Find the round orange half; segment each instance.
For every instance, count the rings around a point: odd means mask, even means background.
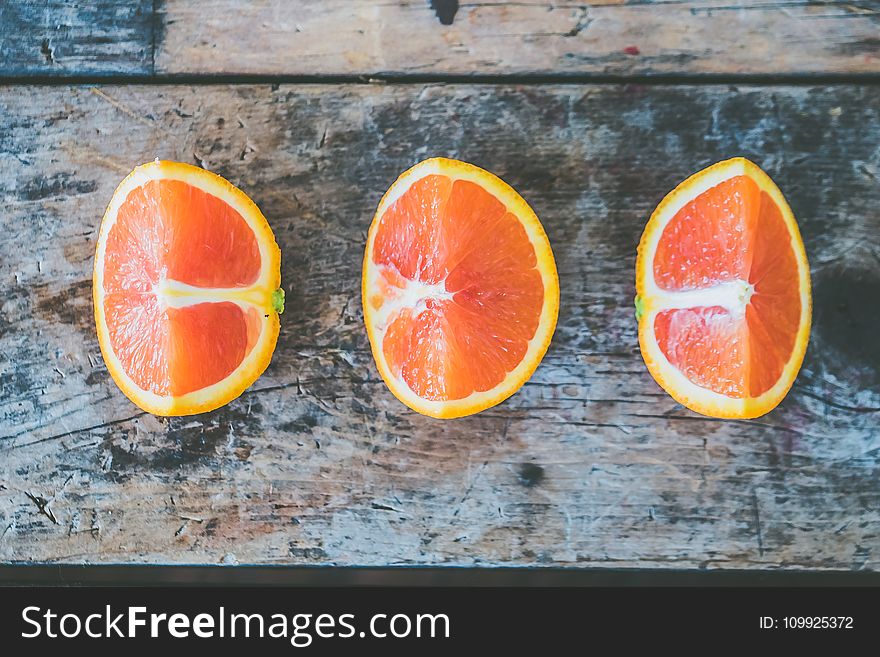
[[[547,236],[537,216],[517,192],[493,174],[464,162],[439,157],[421,162],[401,175],[381,200],[368,234],[363,270],[362,291],[365,322],[377,368],[393,394],[414,411],[437,418],[453,418],[473,414],[497,404],[514,394],[531,376],[547,350],[556,325],[559,302],[559,286],[554,258]]]
[[[283,311],[283,292],[280,288],[280,252],[268,223],[255,204],[244,193],[219,176],[192,165],[157,160],[136,168],[116,189],[103,218],[97,244],[93,280],[93,298],[98,338],[106,367],[121,390],[140,408],[157,415],[187,415],[216,409],[237,397],[260,376],[270,361],[279,333],[279,313]]]
[[[639,243],[636,274],[640,350],[653,377],[671,396],[690,409],[706,415],[725,418],[753,418],[769,412],[784,398],[797,376],[808,344],[811,316],[811,289],[809,267],[797,223],[780,190],[758,166],[743,158],[734,158],[714,165],[688,178],[664,198],[652,215]]]

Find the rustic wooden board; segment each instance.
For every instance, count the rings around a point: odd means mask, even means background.
[[[812,0],[751,0],[736,3],[714,0],[557,3],[552,0],[458,2],[454,0],[403,0],[399,2],[336,0],[308,1],[260,0],[243,4],[235,0],[165,0],[159,10],[165,25],[163,38],[157,41],[157,71],[176,73],[346,74],[577,74],[752,74],[880,72],[880,7],[875,0],[816,2]]]
[[[852,74],[880,72],[880,9],[875,1],[752,0],[734,3],[701,0],[624,2],[617,0],[563,5],[547,0],[460,2],[453,0],[403,0],[394,3],[371,0],[142,0],[89,2],[8,0],[0,5],[0,76],[225,74],[341,75],[352,76],[411,75],[604,74]]]
[[[0,89],[0,304],[0,559],[78,562],[222,562],[349,564],[465,564],[752,568],[876,569],[880,563],[880,353],[875,339],[880,291],[877,240],[880,223],[879,87],[466,86],[375,85],[229,86],[24,87]],[[359,289],[364,236],[376,204],[397,173],[431,154],[464,158],[498,173],[520,190],[542,219],[554,247],[561,277],[562,303],[556,339],[532,380],[508,402],[477,416],[445,422],[414,415],[393,398],[376,374],[362,325]],[[288,306],[273,364],[250,391],[222,410],[192,418],[162,419],[141,413],[116,389],[102,362],[93,327],[90,296],[92,257],[100,216],[116,184],[134,165],[158,156],[199,163],[229,178],[252,196],[268,216],[283,251]],[[737,154],[749,155],[776,178],[799,217],[814,277],[815,323],[804,369],[785,402],[757,421],[711,421],[681,408],[652,381],[639,355],[632,305],[635,249],[646,218],[665,192],[704,164]]]
[[[153,73],[154,19],[152,0],[95,0],[85,3],[74,3],[67,0],[49,0],[38,2],[30,0],[3,0],[0,4],[0,75],[5,76],[147,75]]]

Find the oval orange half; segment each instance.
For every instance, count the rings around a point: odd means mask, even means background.
[[[516,392],[534,372],[547,350],[556,325],[559,302],[559,287],[554,257],[544,229],[533,211],[517,192],[493,174],[467,163],[436,157],[422,162],[402,174],[382,199],[370,227],[363,266],[362,291],[365,322],[377,368],[393,394],[414,411],[437,418],[453,418],[473,414],[497,404]]]
[[[793,384],[802,363],[809,337],[811,316],[811,290],[809,266],[797,223],[780,190],[758,166],[741,157],[716,164],[688,178],[662,200],[650,219],[639,243],[636,274],[640,350],[653,377],[674,398],[695,412],[722,418],[752,418],[765,414],[778,405]]]
[[[283,309],[283,292],[280,288],[280,252],[269,225],[257,206],[241,191],[221,177],[192,165],[159,160],[137,167],[117,188],[102,220],[96,252],[93,280],[93,298],[98,337],[106,367],[121,390],[141,409],[159,415],[187,415],[216,409],[237,397],[256,380],[269,364],[279,333],[279,314]]]

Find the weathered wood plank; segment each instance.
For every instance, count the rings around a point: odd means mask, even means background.
[[[123,75],[143,76],[153,72],[153,0],[128,0],[124,2],[101,0],[84,3],[74,3],[67,0],[51,0],[40,2],[25,0],[4,0],[0,5],[0,76],[30,76]]]
[[[356,75],[505,74],[755,74],[880,72],[880,8],[875,1],[753,0],[732,3],[722,0],[620,2],[560,3],[549,0],[488,0],[477,2],[410,0],[379,2],[372,0],[326,0],[318,1],[260,0],[244,3],[233,0],[164,0],[159,11],[165,22],[162,37],[157,40],[156,70],[163,73],[326,74]]]
[[[875,569],[880,565],[880,354],[875,338],[880,280],[877,254],[880,91],[878,87],[456,86],[267,86],[7,88],[0,90],[0,300],[0,559],[81,562],[219,562],[371,564],[464,564]],[[364,235],[379,197],[399,172],[420,158],[439,154],[460,157],[499,173],[519,190],[542,218],[556,253],[563,291],[559,327],[548,355],[531,382],[505,404],[474,417],[444,423],[412,414],[391,396],[375,372],[361,318],[359,287]],[[252,389],[225,409],[194,418],[160,419],[137,412],[109,379],[93,332],[90,296],[91,261],[100,216],[116,184],[134,165],[158,156],[200,163],[235,181],[262,206],[283,250],[288,307],[273,364]],[[658,388],[640,361],[632,306],[635,248],[647,217],[664,193],[697,168],[737,153],[752,157],[776,178],[800,220],[815,281],[815,324],[804,368],[788,398],[773,413],[756,421],[714,421],[686,412]]]
[[[245,3],[238,0],[142,0],[89,2],[8,0],[0,5],[0,76],[28,76],[194,74],[369,75],[642,74],[851,74],[880,72],[880,10],[874,1],[753,0],[731,4],[719,0],[618,2],[614,0],[572,5],[545,0],[465,2],[417,0],[378,3],[373,0],[255,0]]]

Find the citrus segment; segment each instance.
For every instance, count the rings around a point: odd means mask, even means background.
[[[752,254],[749,241],[754,234],[753,222],[757,215],[759,190],[754,182],[744,176],[736,176],[702,193],[677,212],[664,229],[654,259],[654,276],[658,286],[668,290],[678,290],[704,288],[720,282],[747,278]]]
[[[810,313],[809,269],[797,225],[781,193],[767,176],[752,163],[739,158],[718,164],[689,178],[665,198],[649,221],[639,247],[637,270],[638,303],[642,309],[639,330],[641,350],[651,373],[672,396],[697,412],[725,417],[754,417],[767,412],[778,404],[791,386],[802,361],[809,333]]]
[[[662,311],[657,314],[654,327],[657,342],[667,360],[684,374],[693,383],[718,393],[732,397],[744,397],[747,373],[748,336],[744,326],[723,307],[699,307],[693,308]]]
[[[181,396],[219,382],[235,370],[256,342],[260,328],[255,308],[245,312],[235,304],[227,302],[204,303],[178,308],[163,306],[156,295],[129,295],[116,294],[105,297],[104,308],[105,320],[116,357],[138,387],[160,395]]]
[[[498,403],[516,391],[533,372],[549,344],[558,311],[558,281],[549,242],[533,212],[513,190],[493,175],[469,164],[439,158],[423,162],[401,176],[384,197],[371,226],[364,263],[364,308],[366,325],[380,373],[396,396],[416,411],[437,417],[455,417],[473,413]]]
[[[155,414],[178,415],[203,412],[223,405],[244,391],[268,365],[278,334],[280,254],[267,222],[251,200],[221,177],[190,165],[158,161],[139,167],[119,185],[102,223],[96,254],[94,281],[95,314],[99,340],[107,367],[119,387],[140,407]]]

